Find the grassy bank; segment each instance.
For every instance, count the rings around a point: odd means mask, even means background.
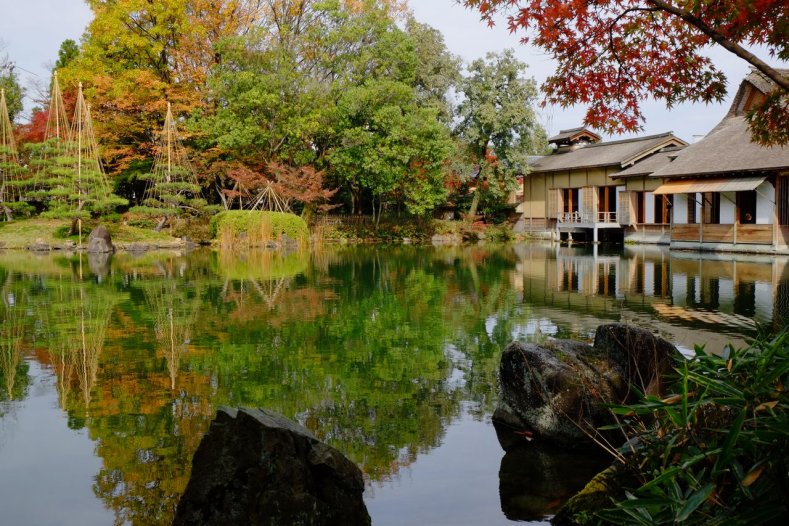
[[[19,249],[24,249],[36,244],[44,244],[56,249],[72,248],[80,242],[78,236],[66,236],[71,222],[63,220],[35,218],[0,223],[0,248]],[[83,245],[87,244],[87,238],[91,230],[100,224],[104,225],[109,231],[116,246],[122,249],[133,244],[139,244],[165,248],[177,247],[184,243],[178,238],[173,236],[168,232],[155,232],[150,229],[145,229],[127,225],[121,222],[99,221],[90,221],[83,224]]]

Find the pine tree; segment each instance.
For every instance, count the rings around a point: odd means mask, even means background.
[[[57,159],[65,155],[65,149],[69,139],[70,129],[56,70],[52,78],[50,99],[47,110],[47,119],[43,142],[29,145],[31,149],[30,156],[30,164],[34,173],[25,190],[29,200],[41,203],[44,207],[48,206],[53,198],[51,191],[64,184],[61,178],[53,172]]]
[[[26,214],[33,208],[23,200],[21,188],[25,181],[26,171],[20,166],[11,122],[8,111],[4,89],[0,89],[0,207],[6,220],[9,221],[13,220],[14,214]]]
[[[134,207],[131,211],[159,218],[156,228],[157,231],[161,230],[173,216],[178,216],[185,212],[199,213],[207,203],[200,196],[201,192],[184,147],[179,137],[174,117],[168,102],[165,121],[156,158],[151,173],[143,176],[148,182],[142,206]]]
[[[82,221],[89,218],[93,214],[98,214],[109,211],[115,207],[127,204],[127,200],[112,193],[100,161],[89,107],[85,101],[81,82],[78,91],[75,112],[68,140],[64,150],[65,154],[55,158],[51,172],[56,178],[49,181],[51,187],[46,192],[49,198],[49,209],[41,216],[53,218],[67,218],[72,220],[70,234],[75,234],[78,228],[81,232]]]

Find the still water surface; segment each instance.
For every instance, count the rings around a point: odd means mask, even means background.
[[[0,253],[0,284],[2,291],[0,350],[0,523],[15,525],[168,524],[189,475],[191,457],[219,405],[263,406],[291,417],[346,454],[363,469],[368,484],[365,497],[375,525],[424,524],[508,524],[512,518],[539,523],[597,467],[566,456],[531,450],[504,457],[489,420],[496,401],[496,372],[501,351],[511,339],[537,341],[551,336],[589,339],[600,322],[625,321],[651,329],[688,351],[697,343],[717,351],[729,342],[739,346],[762,326],[782,326],[789,317],[789,268],[785,259],[737,256],[714,257],[644,248],[607,251],[531,244],[500,248],[350,247],[284,256],[263,252],[236,255],[216,252],[120,254],[108,260],[14,252]]]

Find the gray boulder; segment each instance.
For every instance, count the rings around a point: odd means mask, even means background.
[[[27,247],[28,250],[36,252],[47,252],[51,251],[51,246],[42,239],[38,238],[35,243],[32,244]]]
[[[89,253],[112,253],[115,251],[109,231],[102,225],[101,225],[92,230],[88,238],[87,251]]]
[[[369,525],[371,521],[363,500],[364,483],[360,469],[335,449],[321,442],[306,429],[281,416],[263,409],[239,409],[221,408],[194,456],[191,476],[177,509],[173,526],[192,525]]]
[[[572,446],[592,444],[595,439],[603,438],[618,446],[623,438],[614,431],[600,432],[599,427],[615,423],[607,404],[633,403],[635,399],[631,386],[649,394],[662,394],[666,379],[680,353],[668,342],[642,329],[620,324],[611,324],[598,327],[593,345],[565,340],[551,340],[540,345],[514,342],[507,347],[501,358],[499,374],[501,397],[494,418],[501,426],[505,426],[514,432],[507,437],[500,436],[501,446],[508,450],[524,437],[531,439]]]

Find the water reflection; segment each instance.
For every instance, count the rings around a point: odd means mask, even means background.
[[[647,327],[685,347],[702,341],[714,349],[756,333],[756,323],[782,324],[789,311],[787,261],[773,258],[718,258],[640,248],[614,252],[553,246],[525,245],[499,250],[485,248],[353,247],[282,255],[265,251],[240,254],[210,252],[119,254],[105,261],[82,262],[78,256],[0,253],[3,305],[0,314],[0,400],[25,399],[30,381],[26,359],[54,378],[57,396],[71,429],[86,431],[102,464],[94,479],[82,482],[113,512],[117,523],[168,524],[189,475],[190,459],[219,404],[265,406],[299,421],[360,464],[376,495],[399,491],[390,482],[442,448],[454,423],[465,417],[487,422],[496,400],[496,375],[501,349],[514,338],[589,337],[599,323],[622,320]],[[561,493],[531,473],[532,485],[549,511]],[[516,487],[517,466],[543,458],[533,454],[532,459],[502,462],[502,486]],[[502,492],[504,512],[513,518],[536,517],[540,511],[521,512]],[[462,493],[446,516],[467,514]],[[31,467],[29,485],[34,489],[37,458],[33,453],[23,461]],[[7,460],[0,446],[0,469]],[[0,497],[4,509],[15,504]]]
[[[528,331],[554,335],[568,332],[589,335],[602,320],[622,320],[650,328],[677,344],[691,349],[694,343],[706,343],[710,349],[721,349],[726,343],[743,344],[746,337],[755,336],[759,326],[781,328],[789,319],[787,304],[787,287],[789,272],[786,258],[737,255],[715,255],[673,251],[652,247],[627,248],[617,253],[598,253],[595,249],[527,245],[517,249],[521,260],[513,284],[523,291],[523,301],[534,306],[545,315],[539,326]],[[574,320],[571,313],[580,313]]]

